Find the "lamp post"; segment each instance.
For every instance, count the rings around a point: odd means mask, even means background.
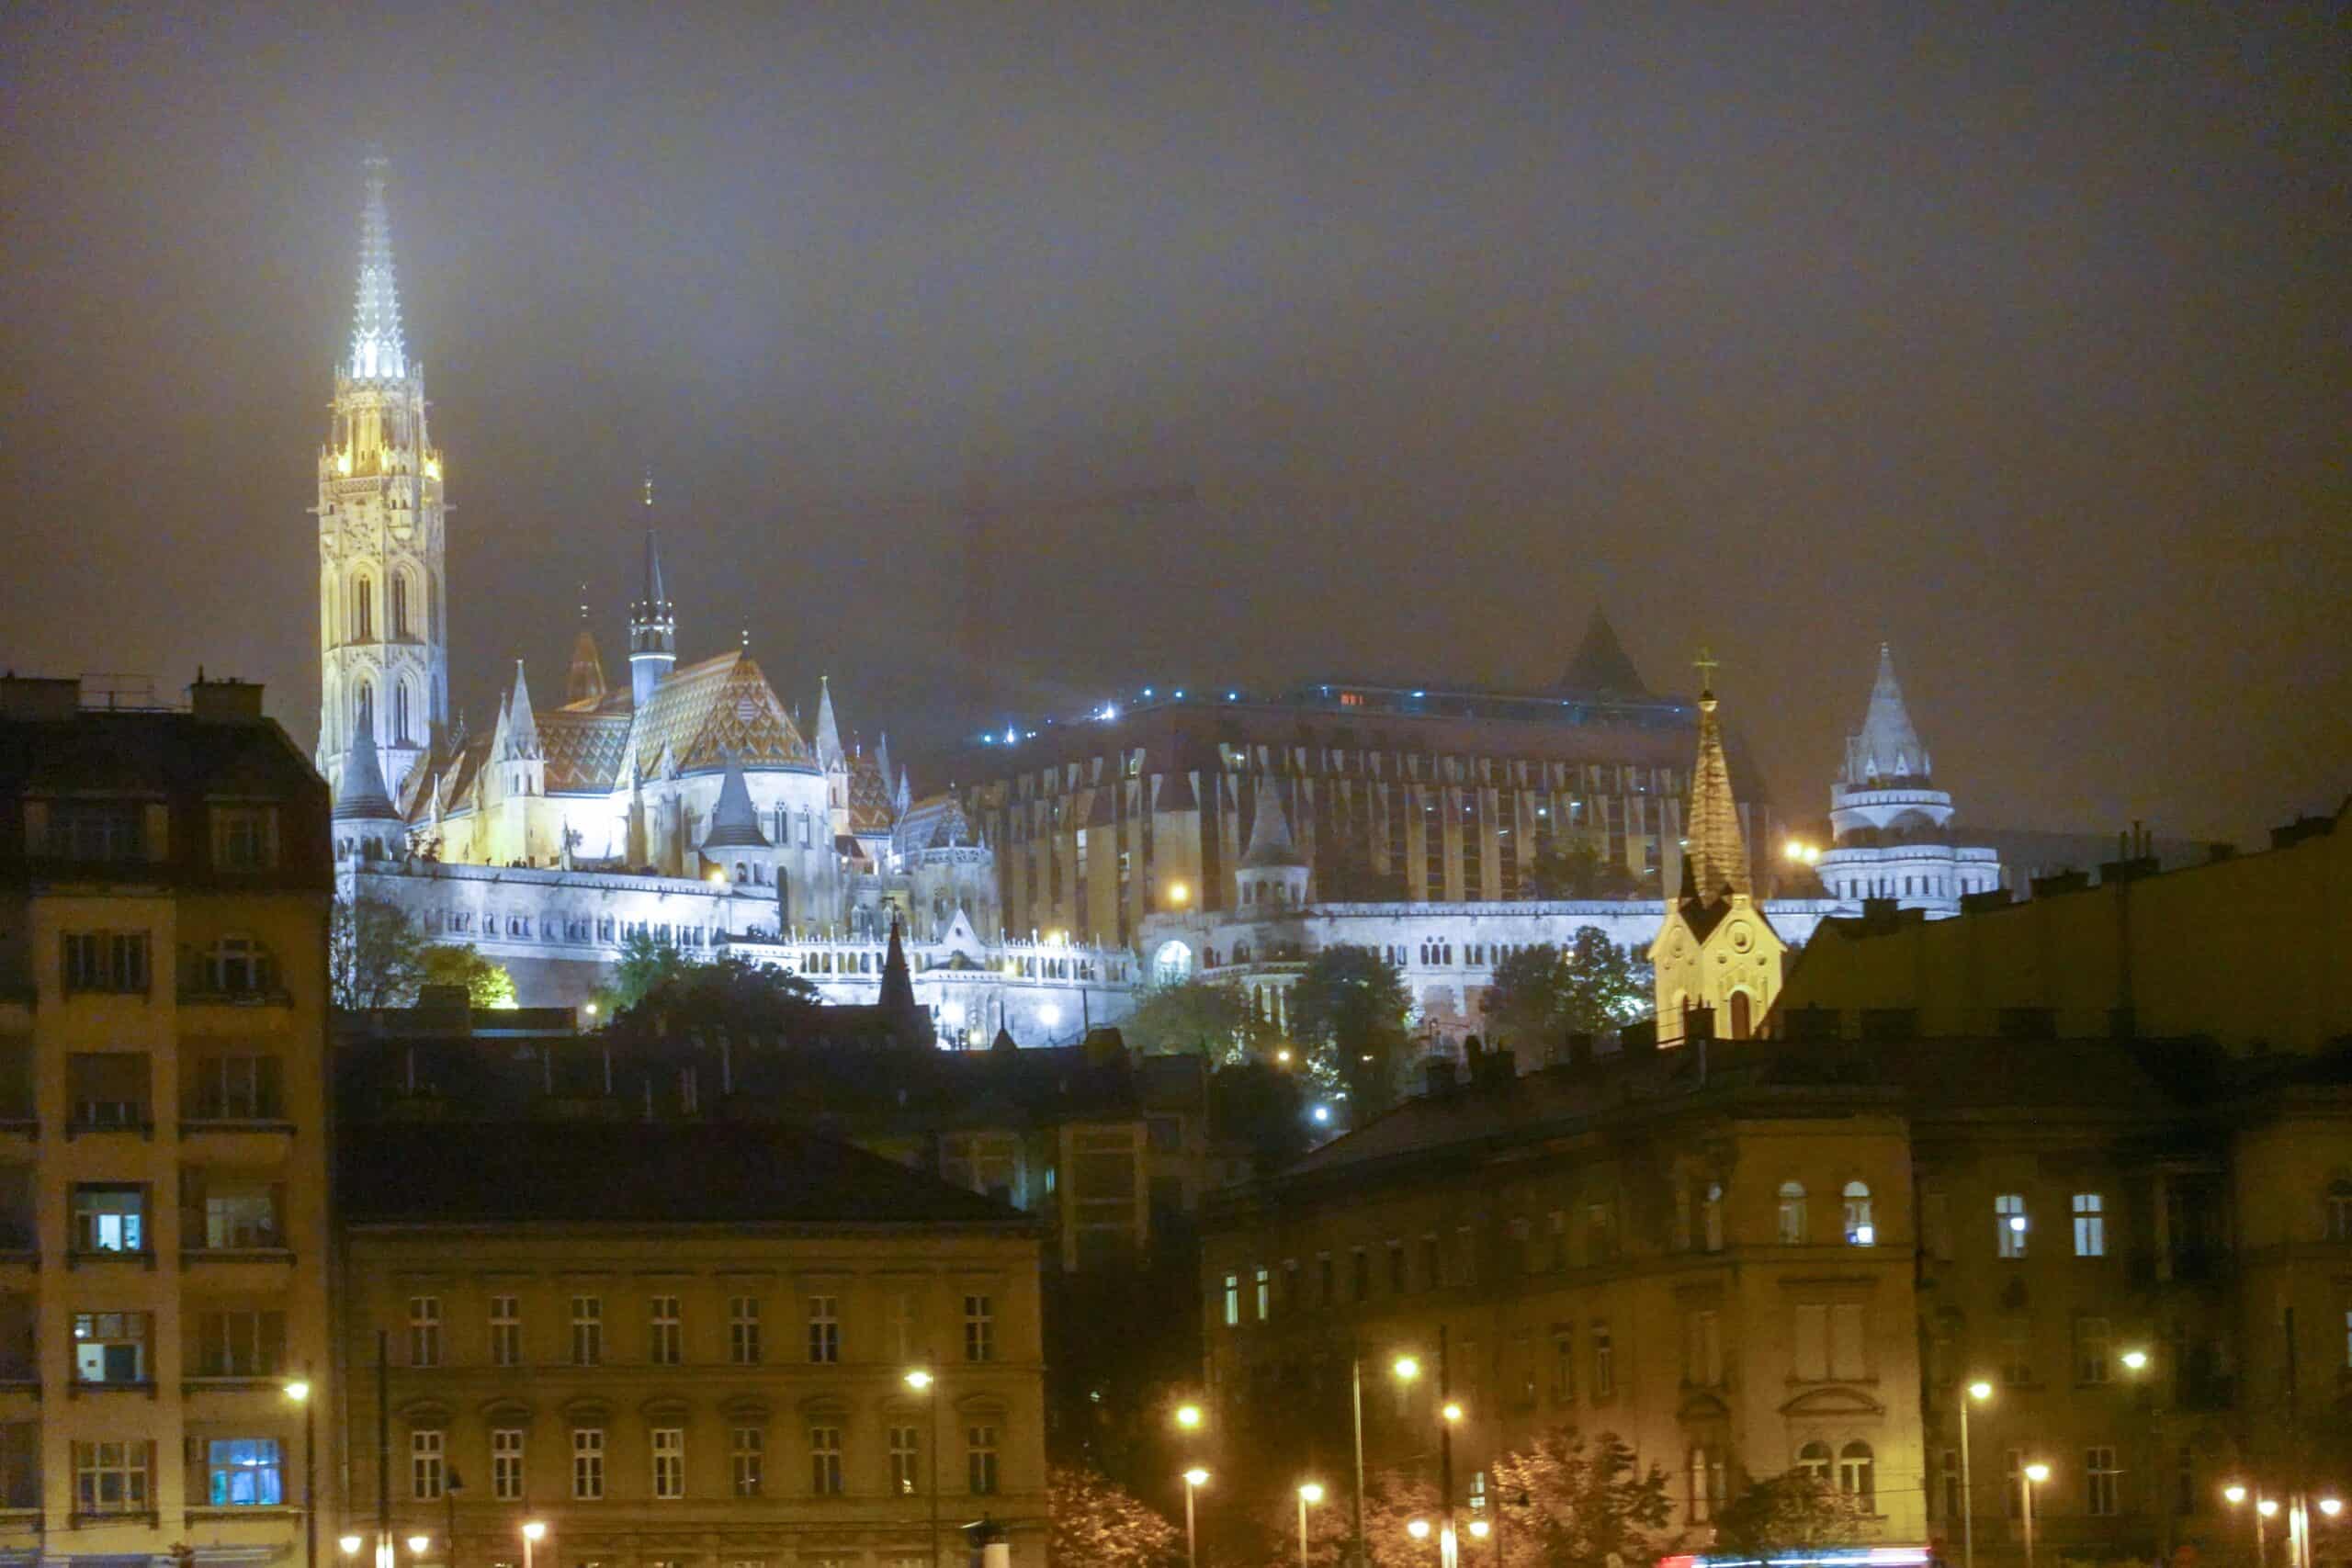
[[[1962,1475],[1962,1519],[1963,1529],[1963,1568],[1973,1568],[1973,1480],[1970,1442],[1970,1404],[1990,1401],[1994,1387],[1988,1381],[1979,1380],[1967,1384],[1960,1408],[1960,1447]]]
[[[2047,1480],[2051,1472],[2048,1464],[2036,1461],[2024,1466],[2020,1477],[2022,1502],[2023,1536],[2025,1568],[2034,1568],[2034,1488]]]
[[[365,1543],[363,1536],[354,1533],[348,1533],[339,1537],[338,1545],[345,1561],[348,1564],[355,1560]]]
[[[2267,1568],[2267,1521],[2278,1513],[2278,1504],[2275,1499],[2258,1496],[2254,1506],[2257,1568]]]
[[[1441,1324],[1438,1393],[1441,1400],[1440,1465],[1442,1511],[1440,1547],[1442,1568],[1458,1568],[1458,1550],[1454,1517],[1452,1436],[1453,1427],[1464,1416],[1463,1407],[1450,1397],[1449,1351],[1450,1327]]]
[[[531,1520],[524,1523],[519,1529],[524,1543],[524,1568],[534,1568],[534,1551],[537,1545],[547,1534],[547,1527],[542,1521]]]
[[[1326,1494],[1321,1483],[1307,1481],[1297,1488],[1300,1568],[1308,1568],[1307,1525],[1307,1510],[1310,1505],[1321,1504]]]
[[[1416,1540],[1425,1540],[1431,1535],[1431,1527],[1426,1519],[1416,1517],[1408,1522],[1407,1529],[1408,1535]]]
[[[1204,1469],[1196,1466],[1184,1472],[1186,1535],[1189,1568],[1198,1568],[1195,1504],[1195,1492],[1208,1482],[1211,1473]]]
[[[287,1398],[300,1405],[303,1413],[304,1446],[304,1484],[303,1502],[305,1534],[305,1568],[317,1568],[317,1506],[315,1456],[315,1412],[309,1375],[310,1364],[306,1361],[304,1377],[285,1383],[284,1392]]]
[[[927,1368],[919,1367],[909,1371],[903,1377],[907,1385],[925,1396],[929,1406],[930,1432],[927,1443],[929,1466],[929,1555],[936,1568],[939,1555],[939,1428],[935,1379]]]
[[[446,1550],[443,1568],[457,1568],[455,1514],[458,1496],[463,1490],[462,1480],[453,1464],[447,1469],[444,1489]]]

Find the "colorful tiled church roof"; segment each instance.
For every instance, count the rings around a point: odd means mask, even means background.
[[[636,715],[625,754],[633,755],[640,775],[652,776],[667,751],[681,773],[720,769],[730,753],[747,768],[819,771],[816,754],[790,719],[754,660],[746,651],[733,650],[696,664],[680,668],[662,680],[643,709]]]
[[[852,758],[848,784],[847,807],[849,832],[861,837],[884,836],[890,834],[895,820],[890,788],[884,767],[876,755],[862,752]]]

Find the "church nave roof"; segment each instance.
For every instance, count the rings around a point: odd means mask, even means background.
[[[732,650],[702,662],[677,669],[660,682],[644,709],[636,715],[625,754],[634,753],[640,774],[651,776],[667,749],[683,773],[719,769],[730,753],[750,769],[819,770],[815,752],[797,729],[750,654]]]

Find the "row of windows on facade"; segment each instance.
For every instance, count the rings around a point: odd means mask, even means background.
[[[2078,1472],[2080,1509],[2069,1509],[2064,1503],[2065,1482],[2057,1477],[2035,1487],[2033,1508],[2037,1520],[2075,1512],[2093,1517],[2114,1517],[2125,1511],[2125,1474],[2115,1445],[2086,1446]],[[1945,1448],[1938,1455],[1936,1477],[1928,1494],[1930,1516],[1954,1525],[1964,1516],[1963,1473],[1958,1448]],[[2004,1514],[2014,1520],[2023,1510],[2027,1450],[2007,1449],[2001,1483]],[[2194,1450],[2183,1446],[2176,1455],[2177,1485],[2171,1504],[2176,1514],[2196,1513],[2200,1503]],[[2037,1450],[2035,1457],[2047,1462],[2048,1454]]]
[[[49,858],[86,863],[153,862],[168,857],[168,815],[154,813],[163,821],[152,821],[147,806],[164,803],[116,800],[101,802],[57,800],[45,803],[47,819],[39,852]],[[268,805],[210,805],[207,809],[211,869],[220,872],[274,870],[279,859],[278,807]]]
[[[808,1483],[804,1496],[850,1496],[848,1427],[820,1421],[804,1427],[802,1454]],[[769,1474],[769,1431],[765,1426],[738,1424],[729,1427],[729,1495],[741,1499],[778,1495]],[[647,1431],[648,1495],[657,1501],[687,1498],[687,1428],[681,1426],[656,1426]],[[599,1427],[574,1426],[569,1431],[569,1496],[575,1501],[602,1501],[607,1496],[608,1431]],[[440,1427],[416,1427],[410,1431],[408,1495],[413,1501],[439,1501],[450,1485],[447,1432]],[[886,1428],[888,1470],[883,1484],[885,1496],[911,1496],[929,1490],[922,1425],[892,1424]],[[494,1426],[489,1430],[491,1496],[497,1501],[522,1501],[526,1496],[526,1429]],[[994,1495],[1000,1490],[999,1427],[991,1422],[964,1424],[964,1489],[971,1495]]]
[[[352,634],[346,641],[364,642],[376,640],[376,591],[373,580],[363,571],[353,579],[348,620]],[[411,610],[412,585],[408,574],[397,571],[390,575],[389,639],[396,641],[413,640],[417,630]]]
[[[643,1320],[644,1363],[667,1366],[685,1365],[686,1321],[680,1296],[664,1294],[647,1297]],[[803,1297],[802,1337],[795,1358],[809,1364],[838,1364],[843,1361],[843,1325],[839,1295],[818,1294]],[[608,1355],[605,1298],[597,1295],[573,1295],[570,1301],[567,1363],[576,1366],[603,1366]],[[736,1295],[728,1302],[726,1362],[734,1365],[759,1365],[768,1359],[763,1299],[754,1295]],[[444,1304],[441,1297],[420,1295],[407,1299],[407,1365],[429,1369],[446,1364]],[[502,1293],[489,1297],[487,1351],[491,1365],[510,1367],[526,1365],[522,1297]],[[966,1363],[986,1363],[996,1359],[996,1319],[992,1296],[968,1292],[962,1297],[961,1353]],[[923,1353],[921,1328],[912,1295],[894,1297],[885,1344],[895,1362],[910,1363]]]
[[[256,1437],[232,1437],[191,1440],[189,1465],[203,1480],[200,1506],[221,1507],[285,1506],[288,1501],[285,1483],[285,1449],[278,1439]],[[76,1516],[91,1517],[149,1514],[154,1511],[155,1443],[151,1439],[75,1441],[72,1446]]]
[[[187,1252],[280,1250],[287,1243],[285,1184],[269,1174],[186,1166],[178,1182],[181,1248]],[[74,1183],[70,1190],[68,1247],[81,1257],[144,1256],[153,1250],[153,1197],[149,1183],[94,1181]],[[37,1246],[30,1167],[0,1168],[0,1250],[27,1253]]]
[[[1865,1512],[1875,1513],[1877,1491],[1874,1451],[1869,1442],[1856,1438],[1834,1446],[1817,1439],[1802,1445],[1793,1469],[1854,1500]],[[1702,1443],[1689,1449],[1686,1462],[1686,1505],[1688,1519],[1696,1524],[1715,1519],[1727,1501],[1728,1463],[1724,1450]]]
[[[1840,877],[1835,885],[1836,895],[1844,898],[1910,897],[1956,897],[1964,894],[1991,890],[1997,883],[1997,869],[1989,869],[1984,876],[1958,878],[1940,875],[1904,875],[1898,879],[1892,875]]]
[[[1553,805],[1580,812],[1589,796],[1654,795],[1680,799],[1688,781],[1677,769],[1633,764],[1583,763],[1429,753],[1396,747],[1357,748],[1248,745],[1230,740],[1218,742],[1219,761],[1225,773],[1258,775],[1258,787],[1272,787],[1265,777],[1280,768],[1302,775],[1301,788],[1311,788],[1314,783],[1394,778],[1398,782],[1493,789],[1506,800],[1522,792],[1534,797],[1538,811],[1549,811]],[[1106,770],[1139,780],[1150,760],[1140,747],[1109,757],[1049,766],[1007,781],[1015,801],[1048,808],[1057,806],[1057,795],[1102,784]]]
[[[198,1304],[184,1314],[183,1377],[205,1380],[256,1380],[280,1375],[287,1370],[285,1315],[281,1310],[261,1306]],[[146,1387],[156,1382],[154,1313],[140,1309],[77,1311],[71,1314],[70,1382],[78,1388]],[[38,1382],[40,1371],[30,1298],[0,1297],[0,1382]]]
[[[148,931],[80,931],[59,934],[59,975],[61,989],[66,994],[91,993],[149,995],[153,987],[152,937]],[[232,933],[220,936],[203,947],[184,949],[180,971],[184,997],[222,996],[254,998],[271,996],[279,990],[277,962],[265,944],[250,935]]]
[[[445,908],[426,912],[423,922],[428,933],[508,940],[610,943],[640,934],[664,946],[698,949],[710,945],[721,931],[710,926],[551,913],[536,916],[523,912]]]
[[[284,1117],[283,1070],[277,1055],[245,1052],[193,1051],[181,1058],[179,1111],[182,1122],[276,1122]],[[96,1052],[68,1055],[66,1080],[67,1114],[78,1132],[144,1127],[153,1122],[152,1057],[145,1052]],[[37,1115],[35,1054],[29,1037],[0,1035],[0,1121],[30,1122]],[[10,1168],[0,1165],[0,1190],[6,1190]]]

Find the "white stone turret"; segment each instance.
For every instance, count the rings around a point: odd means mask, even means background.
[[[1246,909],[1303,907],[1307,901],[1310,873],[1306,862],[1295,846],[1287,818],[1281,803],[1278,784],[1272,777],[1261,776],[1255,784],[1255,805],[1250,839],[1235,873],[1239,905]]]
[[[1952,796],[1934,784],[1930,757],[1910,718],[1887,644],[1881,645],[1878,667],[1863,725],[1847,742],[1845,768],[1832,784],[1830,820],[1835,843],[1821,854],[1816,870],[1826,888],[1856,913],[1867,898],[1892,898],[1899,908],[1924,908],[1932,919],[1958,913],[1963,895],[1997,888],[2001,877],[1996,851],[1956,848],[1951,844]]]
[[[655,536],[650,528],[646,534],[644,564],[645,595],[632,605],[629,626],[629,657],[633,704],[640,711],[648,705],[660,682],[669,674],[676,660],[676,625],[673,606],[666,595]],[[651,507],[650,479],[646,488],[646,506]]]

